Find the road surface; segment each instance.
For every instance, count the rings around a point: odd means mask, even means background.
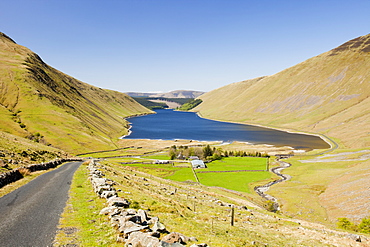
[[[52,246],[60,216],[66,204],[68,197],[68,193],[73,175],[82,162],[70,162],[56,169],[41,175],[27,184],[8,194],[0,198],[0,247],[11,247],[34,246],[40,247],[47,246]]]

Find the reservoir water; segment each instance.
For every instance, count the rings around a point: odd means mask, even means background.
[[[182,139],[204,141],[217,141],[230,142],[235,141],[246,142],[254,144],[268,144],[276,146],[289,146],[296,149],[307,150],[331,148],[328,144],[319,137],[315,136],[286,132],[272,129],[249,125],[231,123],[215,121],[201,118],[196,114],[192,112],[182,112],[170,110],[157,110],[155,114],[148,115],[130,118],[128,121],[131,123],[131,134],[124,138],[133,139],[156,139],[169,140]]]

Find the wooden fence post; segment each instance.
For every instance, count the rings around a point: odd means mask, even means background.
[[[234,226],[234,206],[232,206],[231,209],[231,226]]]

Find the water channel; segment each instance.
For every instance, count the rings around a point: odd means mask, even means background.
[[[272,129],[249,125],[230,123],[205,119],[192,112],[182,112],[165,109],[167,110],[157,110],[156,114],[134,117],[127,120],[131,123],[131,134],[125,137],[129,139],[154,139],[171,140],[180,139],[204,141],[215,141],[230,142],[235,141],[246,142],[254,144],[267,144],[277,146],[289,146],[299,150],[323,149],[330,148],[330,145],[317,136],[286,132]]]

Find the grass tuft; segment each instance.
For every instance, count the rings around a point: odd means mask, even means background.
[[[31,173],[29,169],[25,168],[19,168],[18,170],[21,174],[23,177],[29,176]]]

